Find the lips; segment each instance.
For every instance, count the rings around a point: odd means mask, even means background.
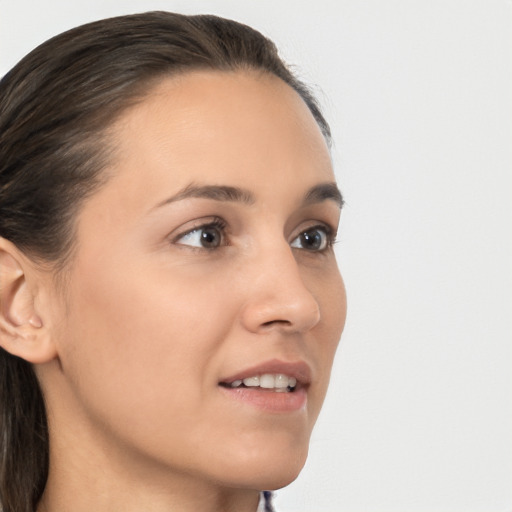
[[[276,389],[306,387],[311,383],[311,369],[304,361],[294,362],[285,362],[275,359],[243,370],[220,381],[218,385],[231,388],[246,387],[268,389]]]
[[[308,390],[312,380],[310,367],[304,361],[294,362],[285,362],[275,359],[247,368],[220,381],[218,387],[224,397],[236,404],[245,404],[249,409],[269,414],[288,415],[300,414],[306,407],[308,399]]]

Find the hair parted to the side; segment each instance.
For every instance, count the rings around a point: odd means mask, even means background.
[[[111,157],[107,134],[109,127],[126,109],[144,98],[151,86],[164,77],[202,69],[225,71],[252,69],[275,75],[292,87],[304,100],[328,141],[330,137],[329,128],[313,96],[305,85],[293,75],[280,58],[274,44],[260,33],[243,24],[209,15],[189,16],[164,12],[150,12],[107,19],[83,25],[52,38],[35,49],[17,64],[0,82],[0,237],[7,239],[36,261],[48,264],[58,273],[72,257],[74,236],[74,219],[82,202],[108,178],[103,172]],[[43,397],[31,365],[0,348],[0,511],[5,512],[34,512],[45,486],[48,472],[48,430]]]

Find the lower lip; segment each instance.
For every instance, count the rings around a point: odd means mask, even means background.
[[[305,408],[307,401],[307,393],[305,388],[299,388],[292,392],[278,392],[266,390],[259,388],[228,388],[219,386],[223,393],[235,400],[242,402],[267,412],[278,413],[287,413],[299,411]]]

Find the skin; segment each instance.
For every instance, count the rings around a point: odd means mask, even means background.
[[[253,72],[208,72],[191,73],[159,83],[142,102],[123,114],[109,132],[115,151],[107,183],[86,201],[77,218],[77,249],[67,273],[64,295],[48,275],[30,270],[31,312],[24,306],[24,317],[46,346],[35,368],[47,400],[51,440],[50,477],[39,511],[215,511],[255,511],[259,489],[280,488],[296,478],[306,459],[310,435],[326,393],[333,359],[345,320],[346,306],[345,290],[331,245],[319,251],[303,248],[299,234],[320,225],[315,234],[336,230],[341,210],[335,200],[327,199],[304,204],[304,195],[315,185],[335,182],[329,152],[319,128],[300,96],[277,78]],[[288,413],[272,413],[225,396],[217,385],[223,378],[267,360],[306,361],[312,372],[305,408]],[[201,197],[171,198],[193,184],[238,187],[251,194],[251,201],[235,201]],[[199,227],[210,222],[219,217],[224,224],[214,232],[220,241],[213,249],[201,246]]]

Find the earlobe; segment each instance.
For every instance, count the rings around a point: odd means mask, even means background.
[[[29,260],[10,242],[0,237],[0,346],[8,352],[35,364],[46,362],[56,357],[55,350],[44,324],[43,320],[35,309],[35,277],[28,272],[30,265]]]

